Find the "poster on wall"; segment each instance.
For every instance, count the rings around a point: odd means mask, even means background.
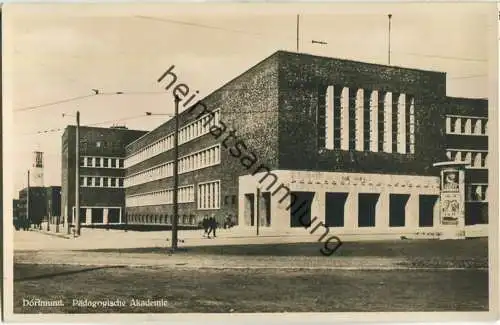
[[[460,212],[460,193],[443,193],[441,197],[441,220],[443,225],[457,225],[459,220]]]
[[[453,171],[443,171],[443,175],[442,180],[443,180],[443,184],[442,188],[443,192],[454,192],[458,193],[459,191],[459,171],[455,170],[451,170]]]
[[[462,212],[461,208],[463,199],[462,194],[460,190],[460,172],[457,170],[444,170],[442,173],[442,177],[441,210],[441,223],[444,225],[457,225],[461,216]]]

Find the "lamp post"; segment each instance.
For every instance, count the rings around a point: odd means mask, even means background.
[[[76,158],[75,187],[75,216],[76,220],[75,225],[75,234],[80,237],[80,176],[79,178],[80,172],[80,142],[80,134],[79,130],[80,126],[80,113],[78,110],[76,113],[76,155],[75,160]]]
[[[31,227],[30,216],[29,217],[30,209],[30,171],[28,168],[27,175],[27,183],[26,202],[26,221],[28,224],[29,229]]]

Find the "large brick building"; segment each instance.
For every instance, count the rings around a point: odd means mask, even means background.
[[[123,185],[125,173],[124,167],[125,145],[145,134],[145,131],[132,130],[122,127],[103,128],[81,126],[80,131],[80,220],[82,225],[99,224],[116,224],[124,222],[124,192]],[[62,186],[61,201],[62,213],[66,224],[74,224],[76,163],[76,126],[68,126],[65,130],[62,137]]]
[[[454,139],[446,130],[447,116],[473,114],[485,120],[487,100],[455,99],[446,96],[446,73],[388,66],[278,51],[231,81],[179,115],[179,214],[180,224],[195,223],[203,216],[238,216],[239,227],[253,227],[256,222],[256,189],[260,188],[260,226],[281,229],[302,227],[287,208],[294,203],[291,196],[307,200],[307,218],[317,217],[327,225],[339,227],[346,231],[378,230],[382,232],[410,232],[420,228],[438,227],[439,221],[440,170],[433,163],[451,160],[450,153]],[[129,223],[170,223],[172,215],[173,159],[173,140],[174,120],[169,121],[126,146],[125,177],[127,215]],[[187,106],[188,96],[180,85],[172,68],[164,76],[163,83],[184,96],[181,105]],[[469,204],[468,223],[484,222],[484,217],[476,218],[476,208]],[[275,195],[279,190],[273,187],[278,180],[288,192]],[[488,140],[483,135],[477,147],[466,148],[476,150]],[[484,179],[467,169],[468,178]]]

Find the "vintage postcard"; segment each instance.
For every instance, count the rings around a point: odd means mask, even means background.
[[[492,320],[498,318],[498,36],[499,14],[495,3],[245,4],[153,4],[7,4],[2,7],[3,163],[3,314],[5,321],[130,321],[147,320],[207,322],[242,321],[285,322],[459,320]]]

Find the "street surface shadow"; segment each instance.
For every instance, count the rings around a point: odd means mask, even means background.
[[[19,282],[35,280],[51,278],[59,276],[63,276],[76,274],[80,273],[89,272],[102,269],[123,268],[127,267],[125,266],[103,266],[101,267],[94,267],[68,271],[37,275],[25,277],[14,278],[14,282]]]

